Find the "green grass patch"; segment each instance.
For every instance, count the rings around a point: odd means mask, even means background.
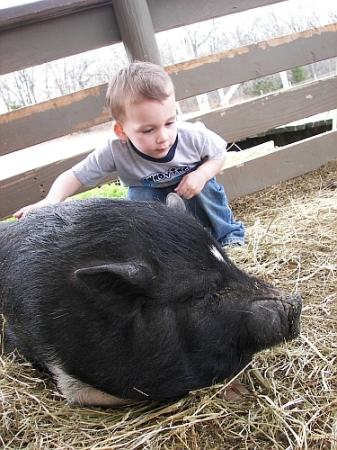
[[[76,195],[66,200],[81,199],[92,197],[100,197],[121,198],[125,198],[128,190],[128,188],[121,186],[118,182],[114,182],[98,187],[94,188],[85,192]],[[12,218],[3,220],[3,222],[8,222],[15,221],[18,219]]]
[[[121,186],[118,182],[114,182],[108,184],[97,187],[85,192],[76,195],[71,198],[74,199],[82,199],[90,197],[100,197],[121,198],[125,198],[129,188]]]

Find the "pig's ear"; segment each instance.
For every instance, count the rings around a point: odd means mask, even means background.
[[[75,271],[76,278],[84,284],[88,288],[96,302],[101,308],[117,311],[124,315],[129,314],[139,307],[139,299],[143,298],[149,288],[151,279],[154,277],[149,267],[143,263],[129,262],[131,263],[115,263],[81,268]]]
[[[173,209],[181,211],[186,211],[186,207],[184,202],[182,198],[176,194],[174,193],[169,193],[166,198],[166,206]]]

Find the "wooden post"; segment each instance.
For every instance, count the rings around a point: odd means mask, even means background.
[[[161,65],[160,52],[157,43],[151,18],[146,0],[112,0],[113,7],[118,24],[121,36],[130,62],[136,60],[147,61]]]

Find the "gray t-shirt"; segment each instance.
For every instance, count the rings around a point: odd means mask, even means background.
[[[82,184],[89,187],[95,187],[100,180],[109,174],[116,171],[122,185],[127,186],[165,187],[178,184],[184,175],[193,171],[207,159],[219,159],[225,156],[227,143],[220,136],[209,130],[200,122],[193,123],[183,122],[177,122],[177,139],[167,155],[163,158],[157,159],[139,152],[130,141],[114,140],[108,140],[105,145],[95,150],[82,161],[73,167],[73,172]]]

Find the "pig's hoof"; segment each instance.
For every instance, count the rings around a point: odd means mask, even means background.
[[[249,394],[249,392],[246,387],[242,385],[239,381],[235,380],[234,381],[230,383],[220,395],[221,396],[219,397],[228,402],[239,402],[245,395]]]

